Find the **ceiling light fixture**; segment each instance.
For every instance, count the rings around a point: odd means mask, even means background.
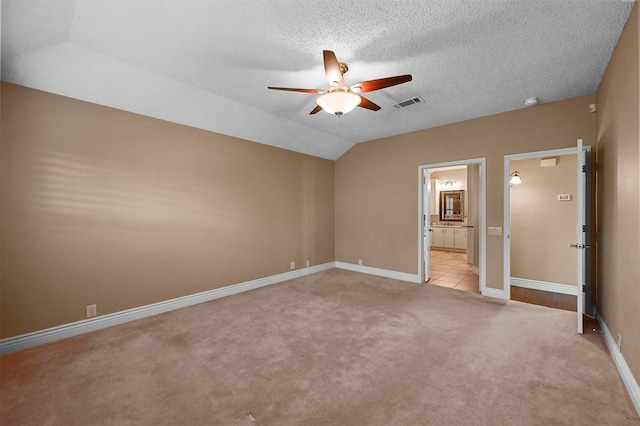
[[[332,87],[326,90],[269,86],[268,89],[317,94],[322,93],[316,100],[317,106],[308,114],[313,115],[322,110],[339,117],[351,111],[357,106],[377,112],[381,107],[368,99],[357,94],[366,93],[405,83],[412,81],[412,76],[408,74],[372,80],[363,81],[352,86],[345,86],[343,76],[348,70],[348,65],[343,62],[338,62],[334,52],[327,50],[323,50],[324,67],[327,80]]]
[[[362,98],[361,97],[353,93],[346,87],[341,87],[343,88],[330,89],[319,96],[316,100],[317,105],[321,107],[324,111],[337,116],[341,116],[351,111],[362,102]]]
[[[518,185],[522,183],[520,176],[518,171],[514,171],[514,172],[510,174],[510,179],[509,184],[512,185]]]

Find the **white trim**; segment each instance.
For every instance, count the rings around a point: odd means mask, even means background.
[[[482,291],[482,295],[488,297],[490,297],[500,299],[508,299],[505,295],[505,291],[500,289],[497,289],[489,287],[485,287]]]
[[[510,244],[510,171],[510,164],[512,156],[505,155],[503,161],[503,244],[503,286],[505,295],[505,299],[510,300],[510,285],[511,267]]]
[[[359,265],[335,261],[335,267],[337,268],[373,275],[394,279],[416,283],[423,283],[419,275],[401,272]]]
[[[431,175],[430,170],[419,167],[418,170],[418,227],[419,231],[418,252],[418,275],[422,281],[426,281],[431,278],[431,244],[432,240],[431,229],[431,193],[435,189],[431,187]],[[427,196],[425,201],[425,184],[427,187]],[[425,262],[428,262],[428,266],[425,268]],[[426,221],[427,213],[429,218]]]
[[[546,282],[526,279],[520,278],[510,277],[510,285],[518,287],[531,289],[563,294],[572,295],[577,296],[577,287],[575,286],[563,284]]]
[[[34,332],[0,340],[0,354],[4,354],[75,336],[120,324],[213,300],[235,294],[297,278],[318,272],[334,268],[334,262],[314,266],[245,282],[182,297],[118,312]]]
[[[480,275],[479,274],[480,271],[478,267],[474,266],[472,266],[472,273],[476,275]]]
[[[423,200],[423,181],[424,171],[428,172],[427,179],[431,179],[429,169],[440,168],[454,166],[466,166],[479,164],[481,168],[481,194],[479,206],[480,207],[479,218],[480,220],[478,234],[479,232],[479,281],[481,293],[485,295],[486,283],[486,211],[487,199],[486,178],[487,174],[486,157],[472,159],[446,162],[423,165],[418,167],[418,236],[418,273],[417,275],[421,282],[425,275],[423,254],[424,246],[424,225],[425,203],[429,208],[430,200]],[[431,226],[429,222],[426,226]]]
[[[505,158],[516,159],[522,159],[543,157],[560,156],[567,155],[576,154],[577,150],[576,146],[568,148],[563,148],[541,151],[513,154],[505,155]]]
[[[612,334],[611,333],[599,312],[596,312],[596,318],[603,332],[604,338],[610,353],[626,388],[639,416],[640,414],[640,387],[637,381],[634,377],[622,353],[619,349]]]

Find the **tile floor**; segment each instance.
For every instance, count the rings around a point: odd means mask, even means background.
[[[480,293],[479,286],[479,277],[472,273],[472,267],[466,262],[466,253],[455,252],[431,249],[431,279],[428,284],[448,287],[460,290],[469,291]]]

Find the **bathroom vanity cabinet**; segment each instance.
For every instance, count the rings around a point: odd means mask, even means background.
[[[446,248],[463,250],[467,249],[467,227],[443,226],[432,226],[431,239],[431,246],[438,248]]]
[[[431,231],[431,246],[434,247],[445,247],[445,231],[448,231],[448,228],[444,228],[432,226]]]
[[[454,236],[453,241],[453,248],[458,249],[467,250],[467,228],[454,228],[453,231]]]

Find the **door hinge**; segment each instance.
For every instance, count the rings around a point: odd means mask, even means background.
[[[586,232],[587,228],[586,229],[586,225],[582,225],[582,232]]]
[[[586,292],[586,285],[583,284],[582,287],[582,292]]]
[[[586,165],[582,165],[582,172],[585,173],[586,173],[587,169],[587,166]]]

